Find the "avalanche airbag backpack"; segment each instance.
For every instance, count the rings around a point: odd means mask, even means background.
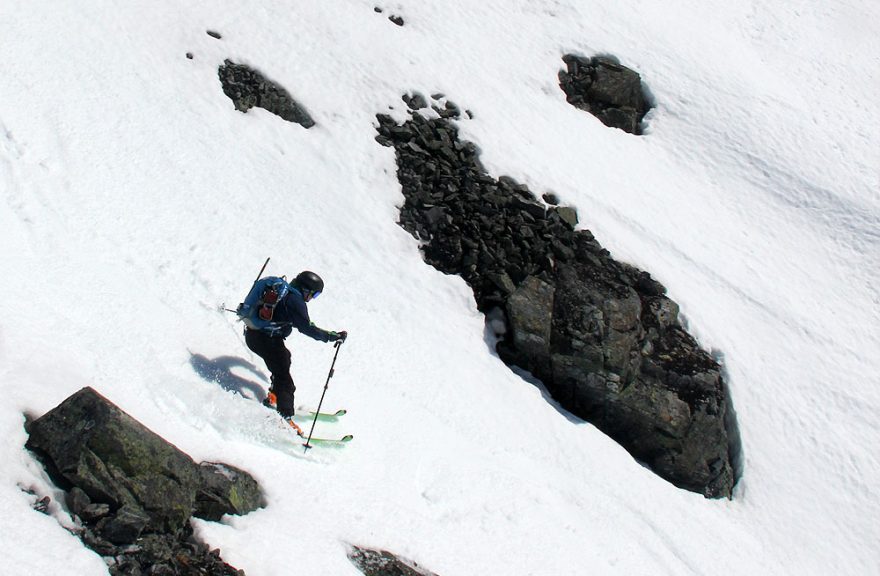
[[[274,277],[267,277],[257,281],[236,311],[239,317],[248,328],[272,332],[281,328],[277,323],[273,322],[274,311],[276,306],[290,291],[290,287],[284,278]]]

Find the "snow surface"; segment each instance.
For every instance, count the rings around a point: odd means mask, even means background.
[[[880,432],[880,311],[880,111],[880,4],[869,0],[780,2],[535,0],[226,2],[0,1],[0,391],[0,548],[3,574],[105,574],[105,563],[62,527],[72,523],[41,468],[25,450],[24,413],[40,415],[85,385],[94,388],[198,460],[222,461],[251,471],[266,489],[268,508],[219,523],[195,521],[198,534],[247,574],[359,574],[344,556],[347,543],[390,549],[444,576],[606,574],[880,574]],[[744,474],[732,500],[714,501],[677,489],[648,471],[600,431],[554,406],[541,388],[515,375],[495,356],[467,285],[422,263],[417,242],[395,224],[401,195],[392,150],[374,142],[376,112],[405,117],[402,93],[443,93],[475,116],[458,124],[494,177],[507,174],[578,208],[582,222],[615,257],[646,269],[668,287],[692,333],[723,360],[744,441]],[[265,366],[245,348],[239,325],[216,307],[239,303],[267,255],[272,275],[317,270],[328,289],[309,309],[320,327],[349,330],[325,404],[350,409],[338,431],[356,435],[344,450],[301,453],[285,444],[257,401],[267,387]],[[566,52],[614,55],[641,73],[656,102],[643,138],[625,134],[566,104],[555,78]],[[253,66],[288,89],[319,123],[310,131],[258,109],[242,115],[222,92],[216,69],[226,58]],[[334,349],[298,335],[291,337],[298,404],[316,405]],[[31,510],[34,499],[52,494],[52,517]]]

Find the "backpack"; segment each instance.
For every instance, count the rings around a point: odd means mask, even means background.
[[[266,277],[255,282],[245,299],[235,312],[248,328],[270,332],[274,332],[281,329],[280,324],[273,322],[274,310],[277,305],[292,289],[283,277]]]

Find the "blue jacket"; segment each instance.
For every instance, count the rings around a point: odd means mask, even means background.
[[[296,328],[299,332],[316,340],[327,342],[331,340],[331,333],[318,327],[310,321],[306,303],[301,292],[295,286],[291,285],[290,290],[275,307],[272,323],[280,325],[280,335],[285,338],[292,333],[292,329]]]
[[[285,338],[291,334],[294,327],[305,335],[317,340],[327,342],[335,339],[336,334],[317,327],[310,321],[306,303],[302,294],[296,286],[286,283],[283,279],[276,277],[268,277],[257,280],[245,300],[238,308],[237,313],[249,329],[263,332],[271,336],[279,336]],[[260,300],[266,287],[271,285],[275,287],[282,296],[276,305],[271,320],[263,320],[258,316]]]

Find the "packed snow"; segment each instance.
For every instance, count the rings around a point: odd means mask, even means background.
[[[266,490],[267,508],[217,523],[194,520],[198,535],[246,574],[360,574],[346,557],[347,544],[389,549],[441,575],[506,575],[877,574],[880,570],[880,330],[880,113],[875,103],[880,81],[880,4],[868,0],[783,2],[531,0],[353,2],[80,2],[5,0],[0,5],[0,387],[1,391],[0,548],[4,574],[100,575],[107,565],[65,528],[73,525],[60,493],[25,448],[24,414],[41,415],[84,386],[92,387],[197,460],[222,461],[250,471]],[[401,195],[392,150],[374,141],[377,112],[406,117],[401,94],[442,94],[475,116],[458,122],[463,137],[476,143],[492,176],[509,175],[578,208],[581,221],[614,256],[646,270],[667,286],[691,332],[723,362],[743,439],[744,471],[732,500],[710,500],[676,488],[647,470],[596,428],[560,410],[538,384],[513,372],[498,359],[469,289],[460,278],[442,275],[422,261],[417,242],[396,224]],[[309,306],[313,321],[324,329],[348,330],[324,406],[349,409],[342,422],[321,430],[356,436],[344,449],[302,452],[278,433],[259,402],[268,386],[266,366],[244,346],[240,323],[217,307],[239,303],[268,255],[268,274],[291,276],[306,268],[322,274],[327,290]],[[613,129],[567,104],[555,77],[567,52],[612,55],[641,74],[655,104],[641,138]],[[290,91],[318,123],[309,131],[258,108],[242,115],[222,92],[216,71],[226,58],[252,66]],[[296,334],[290,338],[299,406],[316,406],[335,350]],[[50,494],[50,516],[33,511],[32,503]]]

